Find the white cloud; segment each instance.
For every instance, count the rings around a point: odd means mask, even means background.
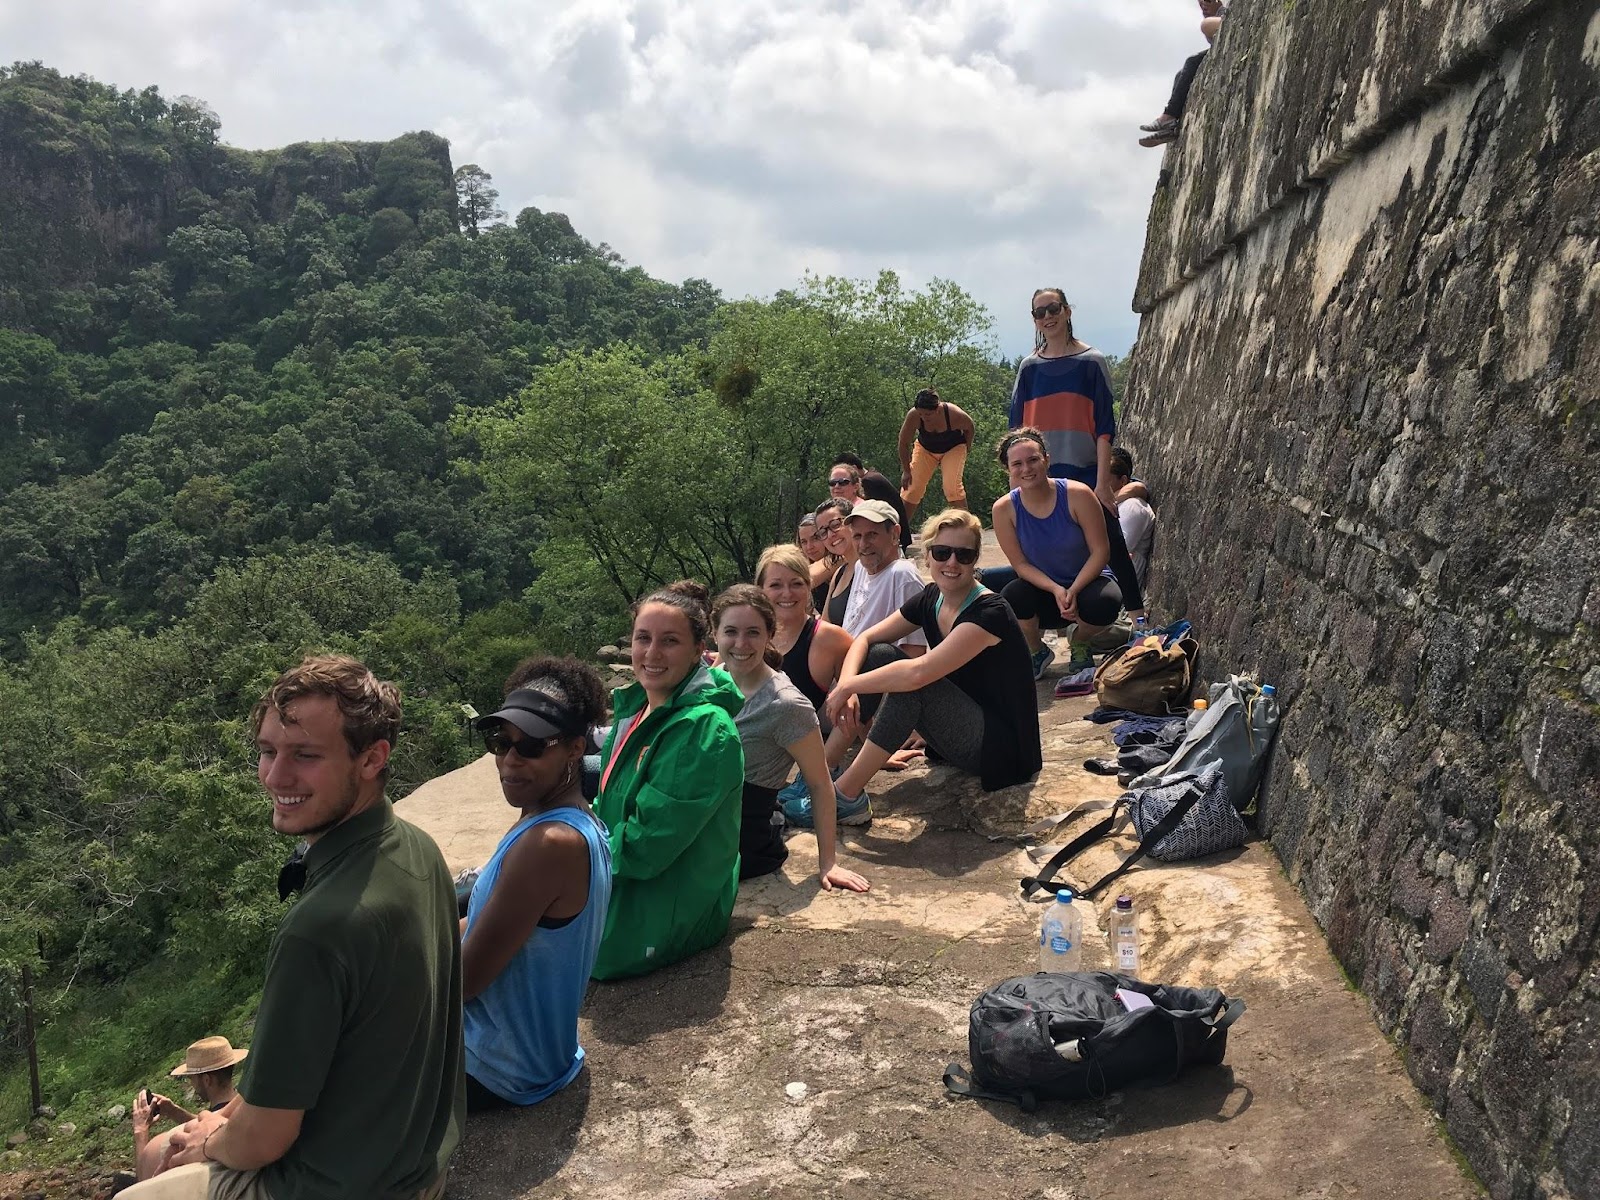
[[[218,111],[227,141],[257,148],[332,137],[381,138],[425,127],[450,137],[456,162],[474,161],[492,174],[508,211],[530,204],[566,212],[579,231],[666,279],[702,274],[731,295],[763,294],[794,283],[803,269],[867,276],[889,266],[916,284],[936,275],[958,281],[992,309],[1001,346],[1014,354],[1028,345],[1027,297],[1040,282],[1060,283],[1074,298],[1079,331],[1111,351],[1125,351],[1137,325],[1128,308],[1159,154],[1136,146],[1136,124],[1158,112],[1178,62],[1200,45],[1196,10],[1182,0],[734,0],[552,0],[514,5],[483,0],[154,0],[134,7],[115,0],[61,0],[0,11],[0,40],[16,55],[134,89],[154,82],[166,95],[196,94]]]

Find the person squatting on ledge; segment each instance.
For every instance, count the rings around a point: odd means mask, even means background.
[[[963,477],[967,455],[975,434],[975,427],[970,417],[960,408],[943,401],[935,390],[928,388],[917,393],[913,406],[906,414],[898,437],[898,448],[902,471],[900,496],[908,513],[919,506],[936,469],[941,471],[941,484],[948,507],[966,508],[966,498]],[[928,428],[929,419],[935,419],[940,428]]]
[[[465,1112],[461,1011],[461,960],[454,886],[441,854],[429,836],[397,817],[384,793],[389,760],[401,722],[400,693],[351,657],[331,655],[309,658],[279,677],[253,711],[259,779],[271,798],[273,829],[307,841],[302,895],[285,915],[271,945],[249,1060],[235,1098],[219,1112],[204,1112],[170,1135],[162,1172],[122,1193],[129,1200],[308,1200],[325,1197],[408,1197],[435,1200],[444,1192],[447,1163],[459,1140]]]

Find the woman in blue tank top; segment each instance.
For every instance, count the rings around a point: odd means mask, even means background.
[[[1073,641],[1084,644],[1115,622],[1123,603],[1122,591],[1107,569],[1111,548],[1102,509],[1092,489],[1080,482],[1051,477],[1044,435],[1026,426],[1008,434],[1000,443],[998,454],[1014,488],[994,504],[992,511],[996,539],[1018,577],[1003,588],[1002,597],[1014,611],[1030,648],[1035,678],[1040,678],[1054,655],[1042,642],[1040,627],[1056,628],[1074,624]]]
[[[595,670],[575,660],[545,658],[525,661],[509,676],[504,707],[477,722],[487,749],[494,755],[504,799],[521,813],[475,882],[463,928],[463,984],[468,1110],[537,1103],[567,1085],[580,1071],[585,1054],[578,1042],[578,1014],[598,951],[611,891],[611,862],[607,831],[582,796],[580,766],[591,728],[605,718],[605,689]]]

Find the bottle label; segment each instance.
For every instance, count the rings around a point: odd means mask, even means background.
[[[1118,957],[1119,967],[1130,970],[1134,969],[1137,965],[1137,947],[1130,943],[1124,943],[1118,946]]]
[[[1058,934],[1050,938],[1049,945],[1052,952],[1058,954],[1065,954],[1069,953],[1072,947],[1072,942],[1067,937]]]

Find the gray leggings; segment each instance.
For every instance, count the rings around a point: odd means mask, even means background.
[[[943,677],[917,691],[883,694],[867,739],[888,752],[900,749],[913,730],[920,732],[932,750],[948,762],[969,773],[980,774],[985,712],[957,684]],[[897,647],[887,644],[874,644],[868,652],[864,672],[907,658]]]

